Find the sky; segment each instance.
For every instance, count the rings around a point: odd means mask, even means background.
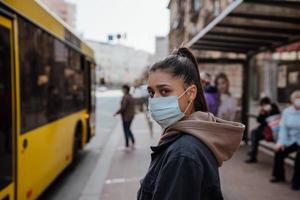
[[[77,7],[76,28],[80,34],[82,34],[85,39],[107,42],[107,34],[127,33],[127,39],[121,40],[120,43],[129,46],[147,51],[154,54],[155,46],[155,36],[167,36],[169,29],[169,11],[167,7],[169,0],[67,0],[68,2],[75,3]]]

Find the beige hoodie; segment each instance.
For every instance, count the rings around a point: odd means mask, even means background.
[[[240,123],[223,120],[214,116],[210,113],[208,113],[197,111],[189,116],[185,117],[181,120],[167,128],[161,136],[160,142],[169,137],[178,134],[185,133],[190,134],[196,137],[206,144],[210,149],[212,151],[218,162],[219,166],[221,166],[223,162],[231,158],[233,154],[238,148],[242,139],[245,127],[244,125]]]

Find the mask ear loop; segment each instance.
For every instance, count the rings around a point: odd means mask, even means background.
[[[180,99],[184,94],[185,96],[185,93],[191,88],[189,87],[177,98]]]
[[[191,100],[187,107],[183,113],[186,114],[186,112],[189,108],[192,103],[192,102]]]
[[[180,99],[185,93],[186,95],[186,92],[191,88],[189,87],[177,98]],[[188,105],[184,112],[183,112],[185,115],[188,109],[192,103],[192,100]]]

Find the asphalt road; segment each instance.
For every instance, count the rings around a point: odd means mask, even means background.
[[[80,153],[78,161],[75,165],[66,169],[51,185],[40,197],[39,199],[60,200],[74,200],[79,199],[81,191],[83,190],[88,180],[96,165],[98,160],[101,156],[105,144],[109,138],[110,134],[117,124],[118,120],[113,117],[113,114],[119,106],[120,99],[121,95],[121,91],[108,91],[102,92],[98,91],[96,94],[97,99],[96,106],[96,135],[84,149]]]

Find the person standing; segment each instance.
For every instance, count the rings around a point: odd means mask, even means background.
[[[267,126],[267,122],[266,121],[267,117],[272,116],[278,114],[280,114],[280,111],[277,105],[271,102],[271,100],[269,97],[265,97],[260,100],[260,109],[259,114],[256,118],[256,119],[259,124],[259,126],[251,131],[251,149],[249,153],[248,154],[249,158],[245,162],[250,164],[251,163],[256,163],[257,161],[257,157],[258,151],[259,141],[264,139],[264,131]]]
[[[273,183],[285,181],[284,160],[289,154],[293,152],[297,152],[295,161],[293,178],[292,179],[292,190],[300,190],[300,89],[292,93],[291,98],[292,105],[286,108],[283,112],[282,118],[280,126],[279,137],[277,143],[275,147],[276,153],[274,158],[273,173],[273,177],[270,181]]]
[[[208,106],[209,112],[210,112],[216,116],[217,116],[218,112],[219,102],[219,94],[216,88],[211,83],[211,76],[209,73],[205,72],[201,72],[200,74],[201,82],[203,86],[204,90],[204,95]]]
[[[133,97],[130,94],[130,87],[127,85],[123,85],[122,87],[123,97],[121,101],[121,105],[120,109],[113,115],[115,116],[119,114],[121,114],[123,126],[124,133],[125,139],[125,144],[126,148],[129,147],[129,141],[131,140],[132,145],[136,144],[135,143],[135,140],[132,132],[130,127],[134,117],[135,113],[135,105]]]
[[[229,91],[229,86],[230,84],[227,75],[223,73],[219,73],[221,74],[218,74],[215,80],[215,85],[220,95],[220,101],[219,105],[218,112],[217,116],[222,119],[230,121],[234,121],[236,117],[237,106],[237,102],[235,98],[233,97]]]
[[[223,200],[220,182],[218,167],[220,167],[224,161],[229,159],[237,149],[241,141],[245,126],[239,123],[226,121],[215,117],[208,110],[200,80],[198,65],[196,60],[192,53],[186,48],[180,48],[169,56],[153,65],[150,70],[148,81],[149,103],[149,111],[152,117],[163,129],[158,146],[152,147],[151,163],[147,173],[141,183],[137,199],[142,200],[202,200],[206,199],[213,200]]]

